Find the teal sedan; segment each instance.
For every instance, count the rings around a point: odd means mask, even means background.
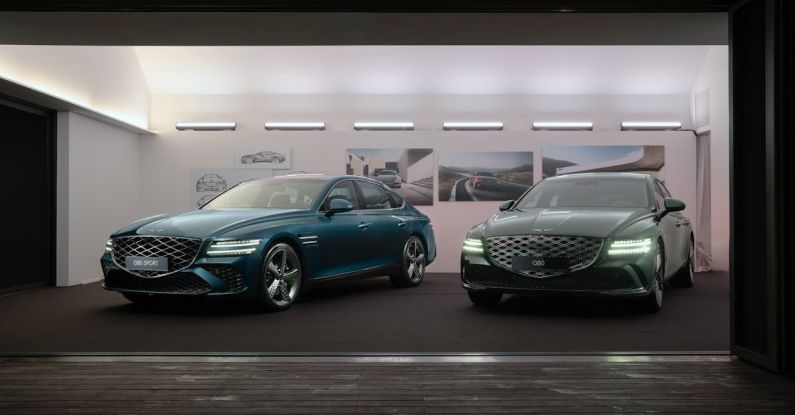
[[[552,177],[538,183],[517,200],[503,202],[499,213],[472,228],[463,243],[461,259],[461,277],[463,285],[474,305],[496,305],[505,293],[525,294],[572,295],[637,298],[644,310],[655,313],[662,305],[664,284],[669,281],[673,286],[690,287],[694,281],[694,245],[693,232],[689,221],[682,213],[686,205],[671,195],[663,182],[651,175],[628,173],[583,173]]]
[[[422,282],[426,268],[436,257],[435,240],[429,217],[420,212],[402,197],[378,181],[356,176],[291,175],[243,182],[216,197],[197,210],[145,218],[122,228],[110,236],[100,261],[104,277],[103,288],[117,291],[133,302],[149,302],[175,296],[238,297],[248,299],[264,310],[278,311],[290,308],[304,286],[357,277],[388,276],[396,287],[416,287]]]

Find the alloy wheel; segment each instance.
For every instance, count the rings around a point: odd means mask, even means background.
[[[406,270],[408,278],[415,282],[423,278],[425,268],[425,253],[423,245],[417,238],[412,238],[408,244],[406,250]]]
[[[266,295],[278,306],[283,307],[292,303],[297,295],[299,287],[299,280],[301,276],[300,262],[294,251],[285,246],[277,246],[272,249],[267,258],[264,280],[264,284]]]

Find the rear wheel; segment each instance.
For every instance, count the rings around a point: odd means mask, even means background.
[[[655,262],[656,271],[655,271],[651,285],[650,293],[641,299],[640,306],[641,310],[648,313],[656,313],[661,309],[663,300],[663,294],[665,259],[664,247],[661,242],[658,245],[658,250]]]
[[[302,284],[302,270],[299,258],[295,250],[289,245],[285,243],[279,243],[270,248],[263,262],[259,291],[257,298],[257,305],[267,311],[282,311],[288,309],[296,300]]]
[[[468,291],[468,295],[472,303],[477,306],[484,306],[489,307],[497,305],[501,301],[503,294],[499,292],[479,291]]]
[[[678,288],[688,288],[693,286],[694,282],[694,248],[692,240],[689,241],[689,250],[687,263],[685,265],[671,280],[671,285]]]
[[[405,245],[402,259],[401,272],[390,275],[390,280],[393,285],[401,288],[418,286],[423,280],[426,264],[426,255],[424,246],[421,240],[415,236],[411,236],[407,241]]]

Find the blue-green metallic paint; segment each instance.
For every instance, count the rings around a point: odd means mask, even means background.
[[[302,262],[304,284],[349,277],[386,275],[400,269],[404,245],[411,235],[419,236],[425,246],[428,265],[434,260],[436,255],[435,239],[429,217],[419,211],[407,201],[399,208],[388,209],[356,210],[329,215],[319,210],[326,194],[338,182],[344,180],[359,180],[371,182],[385,188],[380,182],[357,176],[340,176],[329,178],[315,178],[327,182],[310,208],[306,209],[220,209],[194,210],[178,213],[152,216],[133,223],[112,234],[111,238],[137,235],[197,238],[203,241],[197,259],[181,273],[193,273],[209,283],[213,289],[206,295],[247,296],[255,294],[261,273],[264,257],[269,247],[278,242],[287,242],[295,248]],[[260,239],[260,243],[255,252],[247,255],[218,257],[207,256],[206,251],[214,241]],[[229,292],[222,281],[201,267],[210,264],[225,264],[237,266],[245,276],[246,289],[236,292]],[[110,254],[106,252],[101,257],[103,272],[119,268],[113,261]],[[318,235],[318,246],[305,246],[300,240],[300,235]],[[372,222],[371,226],[364,230],[358,227],[361,222]]]

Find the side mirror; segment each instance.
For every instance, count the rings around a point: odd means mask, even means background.
[[[499,206],[499,210],[501,211],[505,211],[510,210],[513,206],[515,202],[514,200],[509,200],[502,202]]]
[[[673,198],[664,198],[664,205],[665,211],[670,212],[680,211],[684,210],[686,206],[685,203],[680,200]]]
[[[327,217],[337,213],[347,212],[353,210],[354,208],[353,204],[349,201],[345,199],[334,199],[330,201],[329,208],[326,213]]]

